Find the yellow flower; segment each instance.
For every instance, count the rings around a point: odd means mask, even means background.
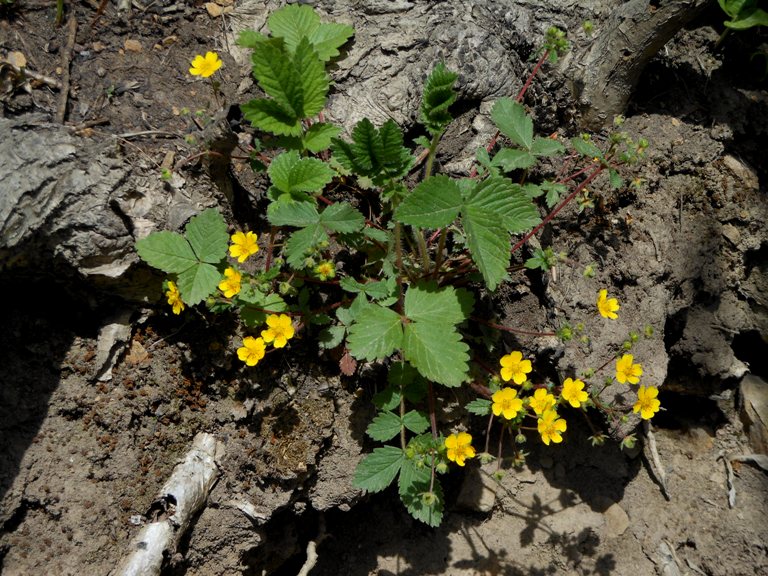
[[[315,274],[319,277],[319,279],[324,281],[335,277],[335,267],[332,261],[321,261],[314,269]]]
[[[625,354],[616,363],[616,378],[619,383],[623,384],[627,382],[631,384],[637,384],[639,381],[639,377],[644,373],[640,364],[633,364],[633,355],[629,354]]]
[[[229,253],[233,258],[237,258],[238,262],[242,263],[249,257],[258,252],[259,248],[257,242],[257,235],[252,232],[243,233],[242,231],[238,231],[231,236],[231,241],[232,243],[229,248]]]
[[[256,338],[249,336],[244,338],[242,347],[237,350],[238,357],[241,361],[245,362],[247,366],[255,366],[265,355],[266,344],[262,338]]]
[[[223,65],[217,53],[213,52],[207,52],[204,56],[200,55],[196,55],[192,61],[189,73],[194,76],[200,76],[204,78],[207,78],[211,76]]]
[[[573,408],[579,408],[581,404],[586,402],[589,396],[587,392],[582,390],[585,386],[584,382],[578,379],[574,380],[569,377],[563,382],[563,386],[561,394],[561,398],[569,403]]]
[[[241,288],[241,274],[235,269],[230,267],[225,270],[224,273],[225,278],[219,283],[218,287],[224,294],[226,298],[231,298],[240,292]]]
[[[175,283],[171,281],[168,281],[166,295],[168,304],[172,306],[172,310],[174,314],[178,315],[185,309],[185,305],[183,301],[179,291]]]
[[[597,307],[599,312],[602,317],[612,319],[616,319],[619,317],[616,313],[620,308],[619,301],[615,298],[608,298],[608,293],[606,289],[602,289],[599,293],[597,301]]]
[[[526,374],[532,372],[532,365],[530,360],[522,360],[522,353],[518,351],[513,352],[501,358],[500,363],[502,367],[501,372],[501,378],[505,381],[513,380],[515,384],[522,384],[527,379]]]
[[[538,420],[538,430],[541,436],[543,442],[548,446],[551,442],[558,443],[562,442],[562,438],[561,433],[566,431],[567,425],[565,420],[559,418],[556,410],[547,410]]]
[[[447,458],[455,463],[460,466],[465,466],[465,459],[474,457],[476,453],[475,448],[471,446],[472,436],[464,431],[457,434],[452,434],[445,439],[445,446],[447,449]]]
[[[523,409],[523,400],[517,397],[517,391],[511,388],[504,388],[492,394],[492,411],[495,416],[503,415],[505,419],[510,420],[516,417],[517,413]]]
[[[530,400],[530,406],[538,416],[549,410],[555,407],[555,397],[544,388],[538,388],[534,393]]]
[[[660,408],[660,402],[657,398],[658,392],[658,388],[651,386],[640,386],[638,393],[638,401],[634,404],[633,409],[634,413],[640,412],[641,418],[647,420],[651,419]]]
[[[281,348],[286,346],[288,340],[294,336],[294,330],[290,317],[284,314],[277,315],[273,313],[266,318],[268,329],[262,331],[261,336],[266,343],[273,342],[274,348]]]

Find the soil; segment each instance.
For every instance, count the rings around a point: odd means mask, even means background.
[[[640,186],[611,191],[606,182],[594,185],[595,209],[581,214],[569,208],[538,240],[570,256],[557,272],[525,274],[492,297],[504,321],[528,330],[548,330],[567,320],[584,323],[591,342],[564,346],[553,339],[494,335],[498,351],[521,347],[534,356],[541,377],[595,365],[632,330],[653,329],[654,337],[643,339],[634,353],[645,360],[648,382],[662,386],[662,412],[652,428],[663,470],[656,469],[647,444],[621,451],[616,440],[631,431],[644,436],[636,421],[605,424],[609,439],[603,447],[591,447],[589,427],[573,417],[565,443],[548,449],[530,441],[525,465],[514,467],[506,457],[501,480],[494,479],[496,464],[471,463],[445,477],[448,511],[442,526],[434,530],[411,519],[392,491],[367,497],[351,486],[357,460],[372,447],[363,433],[373,413],[370,400],[383,376],[380,365],[362,365],[353,378],[341,375],[336,358],[319,355],[308,336],[251,370],[233,357],[234,337],[241,330],[233,318],[191,312],[177,318],[160,299],[160,277],[152,276],[154,291],[130,299],[60,270],[52,259],[49,269],[0,266],[0,286],[8,301],[0,333],[0,431],[0,573],[5,574],[109,575],[126,552],[130,539],[150,517],[158,491],[200,431],[212,433],[225,444],[219,479],[174,556],[166,558],[163,575],[298,574],[309,542],[316,541],[319,559],[311,575],[644,574],[758,575],[768,573],[768,478],[759,468],[734,462],[736,501],[729,507],[725,456],[751,452],[739,409],[738,381],[748,372],[768,380],[768,205],[766,201],[768,98],[751,54],[765,39],[764,31],[734,34],[716,51],[719,15],[712,10],[679,33],[650,64],[627,114],[626,130],[652,141],[647,161],[637,169]],[[85,147],[101,148],[174,198],[206,198],[226,207],[230,223],[259,227],[263,184],[237,156],[222,174],[199,154],[221,121],[243,141],[249,135],[234,106],[217,116],[210,86],[187,75],[192,56],[216,48],[226,64],[220,77],[223,101],[243,101],[245,67],[228,55],[229,2],[222,0],[223,15],[214,16],[200,3],[150,3],[124,17],[109,3],[101,14],[95,1],[68,6],[79,25],[71,57],[66,125]],[[61,81],[69,29],[55,26],[52,3],[27,0],[0,13],[0,58],[21,51],[31,70]],[[37,82],[11,84],[10,68],[0,66],[2,117],[55,116],[60,92]],[[455,168],[488,136],[486,107],[470,101],[449,134],[440,163]],[[622,300],[622,320],[606,328],[591,315],[597,286],[610,285]],[[444,423],[461,424],[483,439],[485,422],[458,411],[452,398],[444,398]],[[596,264],[596,278],[584,278],[583,267]],[[547,98],[538,86],[529,105]],[[161,181],[162,168],[172,168],[171,180]]]

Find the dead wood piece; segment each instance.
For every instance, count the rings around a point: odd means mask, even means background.
[[[666,481],[666,474],[658,452],[655,437],[649,421],[645,420],[643,422],[643,427],[644,433],[648,441],[647,446],[651,457],[652,467],[662,490],[663,494],[667,500],[671,500]]]
[[[218,476],[217,460],[223,455],[223,444],[216,440],[212,434],[200,433],[195,438],[192,445],[183,462],[176,466],[170,478],[161,489],[152,509],[161,511],[158,519],[144,526],[131,542],[128,553],[118,568],[113,574],[117,576],[158,576],[160,572],[164,556],[174,554],[181,539],[195,514],[202,508]]]
[[[62,79],[56,114],[56,122],[63,125],[66,115],[66,110],[70,87],[70,70],[71,60],[76,38],[77,28],[77,21],[75,17],[71,16],[68,22],[67,29],[67,42],[61,58]]]

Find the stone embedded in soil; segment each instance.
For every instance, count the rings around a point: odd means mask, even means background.
[[[490,467],[488,470],[475,467],[471,467],[466,470],[464,479],[456,504],[459,509],[476,512],[489,513],[493,508],[495,503],[498,484],[494,479]]]

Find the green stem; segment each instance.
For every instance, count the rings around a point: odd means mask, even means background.
[[[64,9],[64,0],[57,0],[57,8],[56,13],[55,24],[57,27],[61,25],[63,21]]]
[[[413,230],[413,234],[417,243],[420,256],[422,261],[423,273],[425,274],[429,274],[431,266],[429,265],[431,264],[427,247],[425,238],[421,230],[414,228]]]
[[[447,234],[447,227],[440,230],[440,235],[438,243],[437,251],[435,259],[434,277],[436,280],[441,266],[442,266],[442,258],[446,240]]]
[[[442,131],[434,135],[430,144],[429,151],[426,163],[425,170],[425,179],[429,177],[432,173],[434,162],[436,155],[437,147],[440,139],[442,135]]]

